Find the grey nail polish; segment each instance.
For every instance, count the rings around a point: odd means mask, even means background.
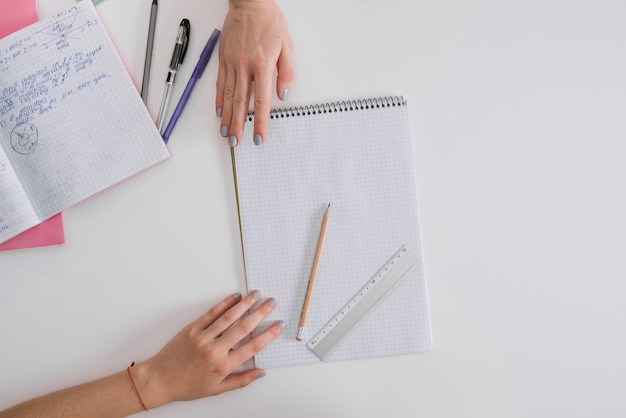
[[[228,134],[228,127],[225,125],[223,125],[220,132],[222,137],[226,137]]]
[[[278,328],[284,329],[286,327],[286,323],[284,321],[280,321],[278,325],[280,327]]]
[[[257,298],[261,295],[260,294],[258,291],[254,291],[252,294],[252,297],[256,299]]]
[[[268,305],[272,307],[274,307],[278,304],[277,303],[276,299],[272,298],[271,297],[268,301]]]
[[[266,374],[264,373],[260,373],[262,374],[257,375],[256,380],[260,379],[266,376]]]
[[[289,89],[284,89],[281,93],[281,99],[282,101],[286,101],[288,99],[289,93]]]
[[[254,142],[256,146],[261,145],[263,141],[262,140],[262,136],[260,134],[256,134],[254,137]]]
[[[229,144],[231,147],[235,147],[237,143],[237,139],[235,135],[232,135],[229,139]]]
[[[239,293],[234,294],[233,297],[235,299],[240,299],[242,297],[241,293],[237,292]]]
[[[216,113],[217,117],[221,117],[222,113],[222,109],[223,108],[219,107],[216,109]]]

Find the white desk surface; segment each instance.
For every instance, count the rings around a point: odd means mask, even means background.
[[[626,3],[621,0],[522,0],[286,1],[281,1],[295,41],[297,77],[286,106],[399,93],[409,100],[425,258],[435,344],[433,352],[400,357],[269,370],[268,376],[245,389],[204,400],[170,405],[149,414],[155,417],[578,417],[626,416],[625,252],[626,248]],[[172,159],[64,212],[67,244],[57,247],[0,254],[0,408],[43,393],[124,369],[130,362],[151,356],[182,327],[224,296],[245,289],[229,149],[219,134],[214,102],[217,61],[214,57],[170,139]],[[226,0],[161,0],[148,109],[156,117],[177,25],[184,16],[193,22],[190,57],[197,57],[213,28],[221,26],[227,9]],[[150,1],[105,0],[98,8],[137,86],[141,84]],[[69,0],[39,0],[41,18],[73,3]],[[183,65],[179,80],[187,80],[194,65]],[[176,86],[175,101],[184,87],[183,81]]]

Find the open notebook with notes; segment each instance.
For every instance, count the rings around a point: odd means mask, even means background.
[[[92,2],[81,2],[48,18],[0,39],[0,244],[59,213],[63,210],[169,157],[169,153],[111,41]]]
[[[11,239],[0,244],[0,251],[5,251],[61,244],[65,242],[62,215],[58,214],[38,225],[22,233]],[[17,2],[13,0],[0,0],[0,8],[4,13],[0,13],[0,39],[24,27],[37,22],[38,18],[36,0],[24,0]]]

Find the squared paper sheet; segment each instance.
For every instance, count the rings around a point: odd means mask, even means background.
[[[97,13],[92,2],[80,2],[48,19],[41,21],[0,40],[0,243],[40,223],[76,203],[167,158],[169,154]]]
[[[20,234],[12,239],[0,244],[0,251],[5,251],[60,244],[65,243],[62,215],[58,214],[46,221]],[[8,0],[0,0],[0,10],[4,11],[0,15],[0,39],[24,27],[34,23],[38,21],[37,10],[37,0],[24,0],[20,1]]]
[[[283,320],[288,324],[280,337],[255,357],[257,366],[269,368],[314,363],[321,361],[305,346],[310,339],[403,244],[422,255],[407,108],[404,103],[367,109],[333,111],[339,106],[327,106],[331,112],[312,115],[296,115],[297,111],[277,113],[269,122],[266,142],[259,147],[252,144],[253,121],[247,121],[242,142],[233,152],[247,283],[249,289],[260,289],[266,297],[275,296],[279,305],[255,333],[277,320]],[[432,345],[426,286],[421,263],[330,357],[329,361],[412,353],[430,350]],[[295,338],[323,215],[329,202],[333,206],[310,307],[304,339],[298,343]]]

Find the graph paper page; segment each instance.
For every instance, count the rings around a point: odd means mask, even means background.
[[[253,121],[246,122],[243,139],[234,152],[234,159],[247,285],[251,289],[260,289],[266,297],[277,297],[278,306],[256,332],[260,331],[276,320],[284,320],[287,326],[279,338],[255,357],[257,366],[270,368],[320,362],[305,344],[404,243],[422,255],[407,109],[406,105],[376,98],[373,102],[384,105],[350,109],[350,104],[319,107],[317,114],[307,114],[307,108],[274,114],[270,120],[265,143],[259,147],[252,144]],[[342,344],[330,357],[329,361],[412,353],[431,349],[431,334],[426,286],[420,259],[419,265],[402,283]],[[313,292],[303,341],[296,341],[297,330],[324,212],[329,202],[332,208],[325,243]]]
[[[80,2],[48,19],[38,22],[0,40],[0,243],[47,219],[74,204],[168,157],[168,152],[91,2]]]

